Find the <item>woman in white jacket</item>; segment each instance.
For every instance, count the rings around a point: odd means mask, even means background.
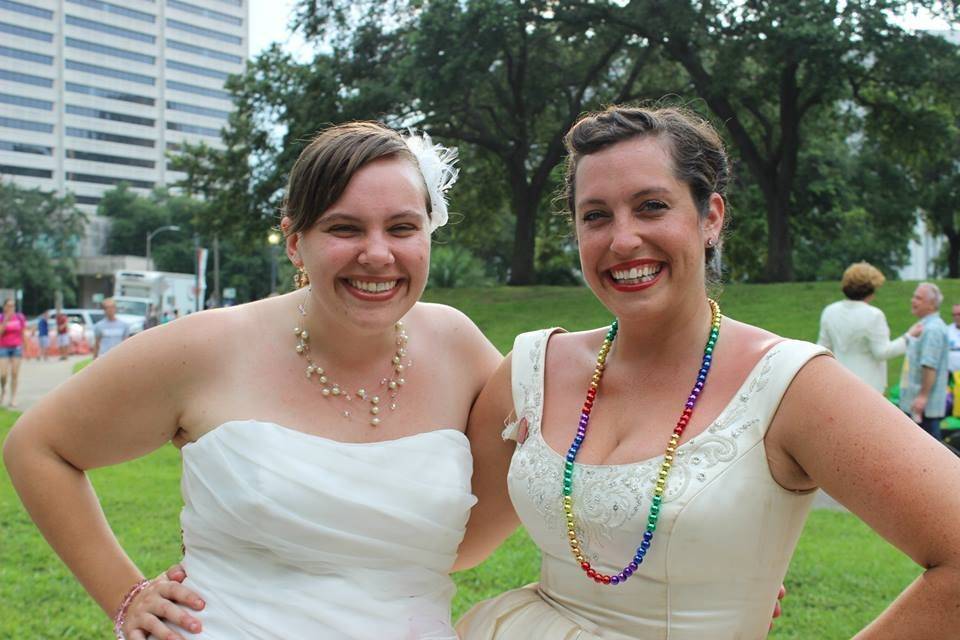
[[[842,290],[847,299],[832,303],[822,311],[818,343],[834,352],[839,362],[880,393],[884,392],[887,382],[887,360],[905,354],[907,335],[917,337],[922,329],[916,324],[907,332],[891,341],[889,328],[883,311],[871,305],[877,290],[885,281],[884,275],[867,261],[851,264],[845,271],[842,278]]]

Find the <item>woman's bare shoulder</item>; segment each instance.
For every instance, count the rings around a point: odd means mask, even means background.
[[[726,340],[727,344],[733,344],[738,358],[749,360],[756,360],[776,344],[785,340],[786,338],[762,328],[733,319],[725,316],[721,325],[720,336],[720,343]]]
[[[449,347],[460,346],[467,349],[476,348],[487,348],[490,344],[478,326],[463,312],[449,305],[434,303],[418,302],[407,315],[408,320],[416,324],[421,332],[428,332],[433,339],[441,341]]]

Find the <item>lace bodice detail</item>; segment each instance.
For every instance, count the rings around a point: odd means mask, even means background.
[[[544,399],[544,362],[548,342],[555,329],[518,336],[513,353],[512,378],[515,418],[504,428],[504,437],[518,441],[508,474],[509,491],[517,513],[544,555],[540,589],[549,601],[573,617],[593,620],[600,609],[615,613],[605,623],[631,637],[669,637],[653,634],[688,614],[696,618],[704,613],[685,609],[684,594],[690,594],[692,609],[702,609],[703,592],[683,590],[682,585],[697,585],[699,591],[716,582],[715,614],[724,620],[736,607],[745,618],[743,625],[766,629],[777,591],[813,496],[791,492],[777,485],[769,471],[763,439],[786,388],[804,362],[826,350],[811,344],[787,340],[773,346],[758,362],[717,418],[701,433],[679,446],[666,484],[656,536],[643,565],[630,581],[614,588],[616,596],[585,578],[569,552],[562,501],[562,480],[565,457],[548,446],[540,431]],[[644,532],[662,455],[635,463],[614,465],[575,464],[572,498],[576,525],[586,558],[601,572],[618,571],[632,556]],[[762,531],[765,541],[756,549],[757,531]]]
[[[520,391],[514,420],[507,424],[504,430],[505,437],[516,440],[526,431],[524,442],[519,442],[510,469],[511,479],[524,489],[548,528],[563,537],[566,533],[561,491],[565,458],[549,446],[543,438],[540,430],[543,410],[543,374],[541,370],[546,344],[551,332],[541,332],[533,341],[527,354],[529,371],[533,374],[515,383],[514,388]],[[574,512],[578,525],[578,533],[592,562],[598,561],[597,552],[590,553],[591,541],[610,540],[613,532],[635,518],[645,523],[658,473],[663,460],[663,455],[639,462],[615,465],[588,465],[577,463],[578,480],[574,485]],[[722,470],[722,465],[735,459],[742,445],[754,446],[752,439],[743,440],[743,435],[757,426],[759,419],[755,417],[744,419],[751,397],[765,389],[778,351],[774,348],[761,359],[736,395],[718,417],[704,432],[679,446],[663,498],[665,504],[703,487],[712,474]]]

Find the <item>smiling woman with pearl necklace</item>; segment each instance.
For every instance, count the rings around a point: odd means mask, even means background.
[[[456,626],[462,640],[522,640],[540,638],[687,640],[766,637],[778,592],[816,489],[821,487],[925,568],[925,573],[856,638],[954,638],[960,635],[960,610],[940,604],[960,599],[960,500],[942,488],[960,485],[960,462],[818,346],[781,337],[721,315],[706,289],[719,278],[720,239],[726,218],[727,159],[720,138],[709,124],[684,109],[614,107],[582,118],[567,135],[566,197],[573,218],[585,282],[614,318],[609,327],[571,334],[552,328],[521,335],[474,407],[468,427],[475,460],[473,486],[477,499],[460,552],[460,562],[468,567],[482,559],[521,522],[541,551],[541,581],[474,606]],[[869,444],[859,436],[862,428],[870,431]]]
[[[447,221],[446,191],[456,178],[455,154],[420,135],[401,135],[377,123],[361,122],[330,127],[309,143],[291,171],[280,225],[301,289],[257,302],[195,314],[134,337],[59,388],[17,422],[4,446],[5,462],[21,498],[49,542],[113,622],[117,638],[207,638],[422,638],[456,640],[449,614],[454,585],[449,575],[472,503],[470,447],[463,432],[471,406],[502,357],[470,320],[453,308],[418,301],[427,281],[431,232]],[[148,581],[116,543],[87,480],[85,470],[142,456],[170,442],[181,448],[184,560],[163,576]]]

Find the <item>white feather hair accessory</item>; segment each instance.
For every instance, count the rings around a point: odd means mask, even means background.
[[[427,133],[416,134],[410,129],[407,135],[403,137],[406,144],[417,160],[428,190],[432,209],[429,228],[431,233],[447,223],[449,217],[446,194],[456,181],[460,170],[454,166],[458,158],[458,150],[454,147],[449,148],[433,142]]]

